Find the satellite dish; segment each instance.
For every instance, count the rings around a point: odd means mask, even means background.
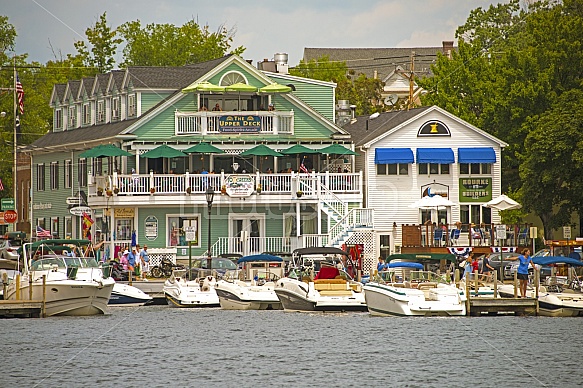
[[[388,96],[384,99],[384,104],[387,105],[395,105],[398,100],[398,96],[394,94],[392,94]]]

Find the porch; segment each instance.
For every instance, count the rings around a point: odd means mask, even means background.
[[[182,135],[209,135],[213,134],[238,133],[271,134],[271,135],[284,134],[292,134],[294,127],[294,113],[292,109],[289,111],[243,111],[221,112],[208,111],[192,112],[187,112],[175,111],[175,134],[179,136]]]

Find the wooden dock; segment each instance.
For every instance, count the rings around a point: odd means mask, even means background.
[[[39,318],[45,316],[45,305],[42,300],[0,300],[0,318]]]
[[[538,301],[533,298],[499,298],[477,297],[469,297],[468,302],[469,306],[468,311],[468,315],[472,316],[489,315],[516,315],[520,316],[531,315],[537,315],[538,311]]]

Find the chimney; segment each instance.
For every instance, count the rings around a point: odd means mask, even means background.
[[[443,53],[450,59],[452,59],[452,54],[454,46],[454,42],[452,41],[442,41],[442,45]]]

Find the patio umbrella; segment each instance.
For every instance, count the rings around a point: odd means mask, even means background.
[[[359,154],[351,150],[346,148],[339,144],[333,144],[331,145],[326,147],[319,150],[320,153],[324,154],[345,155],[359,155]]]
[[[234,84],[225,87],[225,91],[234,91],[238,92],[238,110],[240,110],[240,96],[241,92],[245,92],[250,93],[257,92],[257,87],[243,83],[239,82]]]
[[[257,146],[241,153],[240,156],[260,156],[258,157],[265,156],[274,156],[280,157],[284,155],[270,148],[263,144],[261,144]],[[262,160],[264,160],[260,158],[260,170],[262,170]]]
[[[183,89],[182,90],[183,93],[198,92],[196,91],[207,92],[222,92],[226,91],[224,86],[215,85],[207,81],[203,81],[198,83],[197,83],[187,87]]]
[[[485,207],[492,208],[498,210],[506,210],[519,209],[523,206],[509,197],[503,194],[498,197],[491,200],[483,205]]]
[[[279,84],[277,83],[272,83],[272,84],[259,88],[259,93],[267,94],[282,93],[288,93],[292,91],[292,88],[288,86]]]
[[[223,154],[226,152],[206,142],[201,142],[191,147],[184,151],[185,153],[190,154]],[[204,167],[204,162],[203,164],[203,169]]]
[[[410,205],[408,206],[412,208],[429,209],[441,207],[450,207],[456,205],[452,201],[440,195],[434,195],[432,196],[426,196]]]
[[[186,157],[186,154],[167,145],[165,144],[160,146],[145,153],[140,156],[143,158],[167,158]]]
[[[85,151],[78,156],[83,158],[87,158],[91,157],[93,158],[115,156],[132,156],[132,154],[112,144],[105,145],[99,145],[91,149]]]
[[[297,144],[287,149],[281,151],[282,154],[287,155],[296,155],[298,158],[297,163],[298,161],[298,171],[301,171],[301,164],[299,160],[299,155],[306,154],[320,154],[320,152],[321,151],[310,148],[304,146],[300,144]]]

